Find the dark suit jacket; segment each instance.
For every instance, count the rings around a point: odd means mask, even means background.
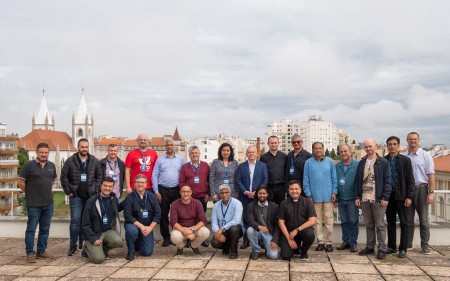
[[[252,201],[252,199],[250,199],[243,193],[246,191],[250,191],[249,186],[250,188],[250,173],[249,164],[247,160],[246,162],[239,164],[235,174],[235,182],[239,190],[239,200],[244,205],[246,205]],[[255,191],[258,186],[262,185],[267,186],[268,182],[268,173],[266,164],[262,162],[257,160],[255,166],[253,177],[252,186],[252,191]]]
[[[267,217],[269,218],[267,222],[268,226],[269,232],[273,237],[271,242],[273,242],[279,245],[280,234],[280,230],[278,224],[277,214],[278,210],[278,204],[269,201]],[[247,213],[246,213],[248,225],[258,231],[258,227],[260,224],[258,223],[259,213],[258,201],[254,199],[247,207]]]

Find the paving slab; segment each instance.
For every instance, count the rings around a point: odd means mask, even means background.
[[[201,271],[202,270],[182,269],[166,269],[162,268],[152,279],[157,280],[196,280],[199,275],[200,275]]]
[[[93,266],[85,265],[67,275],[67,277],[72,278],[105,278],[112,274],[120,268],[118,267],[108,267],[106,270],[105,268],[99,269],[100,268]]]
[[[0,276],[5,275],[15,275],[20,276],[25,274],[29,272],[30,271],[34,270],[39,267],[38,266],[28,265],[27,266],[23,265],[4,265],[0,267]]]
[[[355,281],[357,280],[362,281],[360,280],[369,281],[384,281],[383,277],[382,277],[379,275],[359,274],[353,274],[341,273],[337,273],[336,275],[338,281]]]
[[[10,275],[6,275],[4,276],[0,276],[0,281],[10,281],[15,279],[19,276]]]
[[[434,276],[441,276],[450,277],[450,267],[431,266],[420,266],[421,269],[427,274],[433,277],[434,279]]]
[[[118,279],[118,278],[131,280],[140,279],[146,279],[148,280],[154,276],[159,270],[158,268],[121,268],[107,278],[111,278]]]
[[[214,251],[210,251],[206,252],[202,251],[201,252],[199,255],[195,255],[191,252],[185,252],[187,251],[185,250],[183,255],[176,255],[172,258],[175,259],[201,259],[208,260],[212,258],[212,257],[215,253]],[[190,251],[188,248],[187,250]]]
[[[169,269],[169,268],[176,269],[178,268],[183,269],[201,269],[205,267],[208,262],[208,260],[198,260],[190,259],[192,260],[182,259],[173,259],[164,266],[164,268]]]
[[[105,279],[102,277],[79,277],[73,276],[75,277],[69,276],[71,277],[68,276],[64,277],[61,278],[57,280],[59,281],[101,281]]]
[[[410,257],[410,260],[416,264],[417,265],[423,266],[427,265],[432,266],[445,266],[449,267],[450,265],[450,258],[442,257],[420,257],[416,256],[418,257]]]
[[[389,255],[384,259],[377,259],[376,256],[370,256],[368,257],[373,264],[382,264],[387,265],[385,264],[394,265],[400,265],[411,266],[415,266],[415,264],[408,258],[398,258],[397,256]]]
[[[24,276],[45,277],[60,277],[64,276],[78,268],[77,266],[44,266],[40,267],[35,270],[29,272]]]
[[[58,258],[51,261],[46,265],[53,266],[51,265],[70,266],[76,266],[80,267],[88,263],[89,261],[88,259],[79,257],[68,256],[65,256]]]
[[[169,259],[163,259],[151,257],[139,257],[132,260],[134,261],[129,262],[122,267],[144,267],[161,268],[171,260]]]
[[[434,280],[432,279],[428,276],[424,275],[418,276],[410,276],[392,275],[383,275],[386,281],[430,281]]]
[[[335,281],[337,280],[334,273],[312,273],[292,272],[291,270],[290,275],[290,280],[293,281]]]
[[[288,271],[284,272],[279,272],[259,271],[246,271],[243,281],[258,281],[262,280],[267,281],[289,281],[289,273]]]
[[[41,277],[25,276],[21,276],[13,280],[16,281],[42,281],[43,278]],[[59,277],[50,277],[46,276],[45,279],[45,281],[49,281],[58,280]]]
[[[354,255],[346,255],[336,254],[334,255],[329,255],[329,258],[331,262],[342,263],[364,264],[369,264],[371,263],[369,259],[368,258],[364,256]]]
[[[419,267],[415,266],[404,265],[380,264],[376,264],[375,266],[382,275],[393,275],[410,276],[425,275],[425,274]]]
[[[248,264],[248,260],[231,260],[211,259],[209,263],[207,264],[206,269],[216,269],[225,271],[226,270],[246,270]]]
[[[104,262],[100,264],[97,264],[90,262],[87,258],[88,262],[86,265],[86,266],[99,267],[106,267],[104,266],[110,267],[108,266],[115,267],[120,267],[128,263],[129,261],[124,258],[110,258],[109,260],[105,260]]]
[[[204,280],[225,281],[238,281],[243,280],[243,279],[245,272],[244,270],[224,271],[225,270],[204,269],[203,269],[201,273],[198,277],[197,280]]]
[[[0,265],[3,265],[8,264],[14,261],[19,259],[21,257],[13,256],[1,256],[0,254]]]
[[[285,261],[273,261],[261,260],[255,261],[251,260],[248,265],[247,270],[248,271],[256,271],[267,272],[280,272],[278,271],[284,272],[284,271],[288,272],[289,270],[289,262]]]
[[[330,264],[331,263],[313,263],[295,262],[291,262],[290,265],[290,271],[293,272],[302,272],[311,273],[315,272],[320,273],[326,273],[333,272],[333,270]]]
[[[318,263],[327,263],[329,262],[329,258],[327,254],[317,254],[314,252],[311,253],[311,250],[308,254],[309,256],[309,260],[307,261],[303,261],[301,262]],[[294,255],[294,257],[290,260],[293,261],[300,261],[300,256],[298,255]]]
[[[365,264],[352,264],[336,263],[332,263],[333,270],[337,273],[350,273],[371,274],[379,274],[375,267],[373,265]]]

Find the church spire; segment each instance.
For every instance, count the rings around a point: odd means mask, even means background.
[[[42,93],[42,97],[38,113],[34,116],[33,117],[32,125],[32,129],[54,130],[54,119],[50,116],[47,105],[45,97],[45,89],[43,85]]]

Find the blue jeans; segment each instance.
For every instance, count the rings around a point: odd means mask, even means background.
[[[79,197],[69,196],[69,201],[71,216],[69,229],[70,233],[70,248],[75,247],[77,246],[77,242],[79,239],[80,245],[82,245],[81,232],[81,219],[82,213],[84,209],[85,200],[84,200]]]
[[[259,245],[259,241],[262,241],[264,245],[266,252],[267,257],[270,259],[276,259],[278,258],[279,250],[279,246],[276,250],[272,250],[271,245],[271,241],[273,237],[270,233],[264,233],[260,231],[255,230],[253,227],[249,227],[246,232],[247,232],[247,237],[251,243],[253,252],[254,251],[255,252],[261,253],[261,246]]]
[[[355,200],[338,200],[338,207],[340,215],[342,232],[342,241],[349,245],[353,245],[357,243],[359,231],[359,209],[355,204]]]
[[[37,247],[37,253],[41,254],[45,252],[47,245],[51,221],[53,214],[54,208],[53,203],[51,205],[43,207],[37,207],[27,206],[28,218],[26,230],[25,234],[26,254],[29,255],[34,255],[34,239],[37,226],[39,223],[39,229]]]
[[[139,228],[137,228],[134,224],[126,223],[124,227],[125,229],[125,237],[128,249],[128,254],[134,254],[135,251],[139,251],[141,256],[151,256],[153,252],[154,246],[154,237],[153,230],[149,235],[145,236],[143,235]]]

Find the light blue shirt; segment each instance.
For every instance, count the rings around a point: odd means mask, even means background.
[[[181,168],[185,163],[184,159],[180,155],[175,155],[171,159],[167,154],[158,158],[155,164],[152,174],[152,186],[155,194],[159,194],[158,185],[161,185],[168,188],[171,188],[179,185],[179,179]]]
[[[434,162],[430,154],[426,152],[421,148],[418,148],[415,154],[407,150],[404,155],[408,156],[411,160],[413,168],[413,172],[415,180],[415,185],[426,184],[429,182],[428,175],[435,173],[434,168]]]
[[[230,198],[227,205],[223,204],[221,200],[217,201],[213,206],[212,215],[211,226],[214,233],[222,227],[226,230],[235,225],[241,225],[242,229],[244,230],[242,221],[243,209],[242,203],[238,199]]]
[[[304,168],[303,182],[303,186],[304,190],[306,196],[312,196],[313,202],[331,202],[332,193],[337,194],[337,180],[336,169],[333,160],[330,158],[325,156],[321,161],[316,160],[316,158],[312,157],[306,160]]]

